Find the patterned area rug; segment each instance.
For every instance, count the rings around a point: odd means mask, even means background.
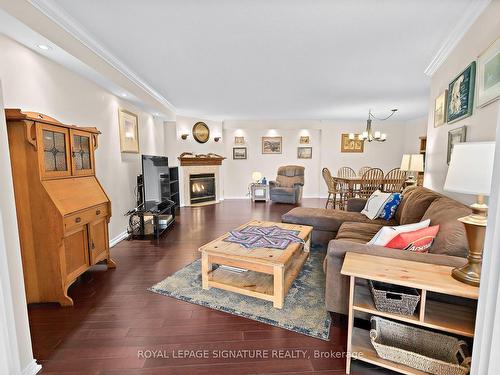
[[[284,229],[275,225],[270,227],[256,226],[247,226],[240,230],[229,231],[229,236],[222,241],[236,243],[248,249],[253,249],[262,247],[283,250],[287,248],[292,242],[305,243],[298,235],[300,231]]]
[[[320,247],[313,247],[309,258],[287,294],[283,309],[275,309],[271,302],[214,288],[203,290],[201,284],[201,260],[197,260],[174,274],[148,289],[150,291],[214,309],[261,322],[324,340],[328,340],[331,321],[330,314],[326,311],[324,298],[325,288],[325,276],[321,265],[325,255],[325,249]]]

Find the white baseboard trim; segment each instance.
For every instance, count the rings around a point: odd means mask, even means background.
[[[251,198],[248,196],[235,196],[231,197],[225,197],[226,200],[240,200],[244,199],[248,200]]]
[[[35,359],[33,359],[31,363],[26,367],[23,369],[21,375],[34,375],[38,373],[42,368],[42,366],[37,363]]]
[[[127,231],[124,231],[117,236],[113,238],[109,241],[109,246],[110,248],[115,246],[116,245],[120,242],[128,237],[128,235]]]

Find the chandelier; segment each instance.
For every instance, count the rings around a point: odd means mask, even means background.
[[[383,121],[388,119],[394,115],[397,109],[392,109],[390,114],[384,118],[378,118],[373,115],[370,108],[367,121],[366,130],[359,134],[357,136],[357,139],[370,142],[374,141],[381,142],[385,142],[387,139],[387,134],[379,131],[373,131],[371,126],[372,124],[372,119],[377,119],[375,120]],[[356,135],[353,133],[349,133],[349,140],[356,140]]]

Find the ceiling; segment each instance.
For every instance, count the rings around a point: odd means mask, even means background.
[[[390,108],[399,108],[397,119],[411,119],[426,115],[428,109],[429,80],[424,71],[474,0],[237,0],[198,1],[194,0],[106,0],[45,0],[104,49],[173,105],[179,114],[229,119],[355,119],[366,118],[369,107],[381,116]]]

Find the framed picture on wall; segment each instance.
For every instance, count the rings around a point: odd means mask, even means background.
[[[498,38],[488,49],[479,56],[478,61],[478,106],[480,107],[485,106],[497,100],[500,96],[500,38]]]
[[[298,159],[312,159],[312,147],[298,147],[298,150],[297,155]]]
[[[234,139],[234,144],[237,145],[244,145],[245,143],[245,138],[242,136],[235,136]]]
[[[454,146],[459,143],[467,142],[466,141],[466,133],[467,129],[466,126],[462,126],[464,127],[457,128],[449,131],[448,134],[447,158],[447,164],[449,165]]]
[[[123,109],[119,109],[119,124],[120,146],[120,151],[123,153],[139,153],[139,139],[138,120],[138,116],[133,113]]]
[[[356,134],[355,139],[349,139],[349,134],[348,134],[343,133],[341,137],[341,152],[344,153],[363,153],[364,151],[364,141],[359,139],[358,138]]]
[[[299,143],[302,144],[310,144],[310,137],[308,136],[300,136],[300,138]]]
[[[434,116],[434,128],[438,127],[442,125],[446,122],[446,102],[447,98],[448,90],[445,90],[444,92],[435,99]]]
[[[473,107],[475,83],[476,62],[473,62],[449,84],[447,106],[447,120],[449,124],[460,120],[472,115]]]
[[[242,160],[247,159],[247,148],[245,147],[234,147],[233,150],[233,159],[236,160]]]
[[[280,136],[269,137],[265,136],[267,137],[262,137],[262,154],[281,154],[282,152],[282,137]]]

